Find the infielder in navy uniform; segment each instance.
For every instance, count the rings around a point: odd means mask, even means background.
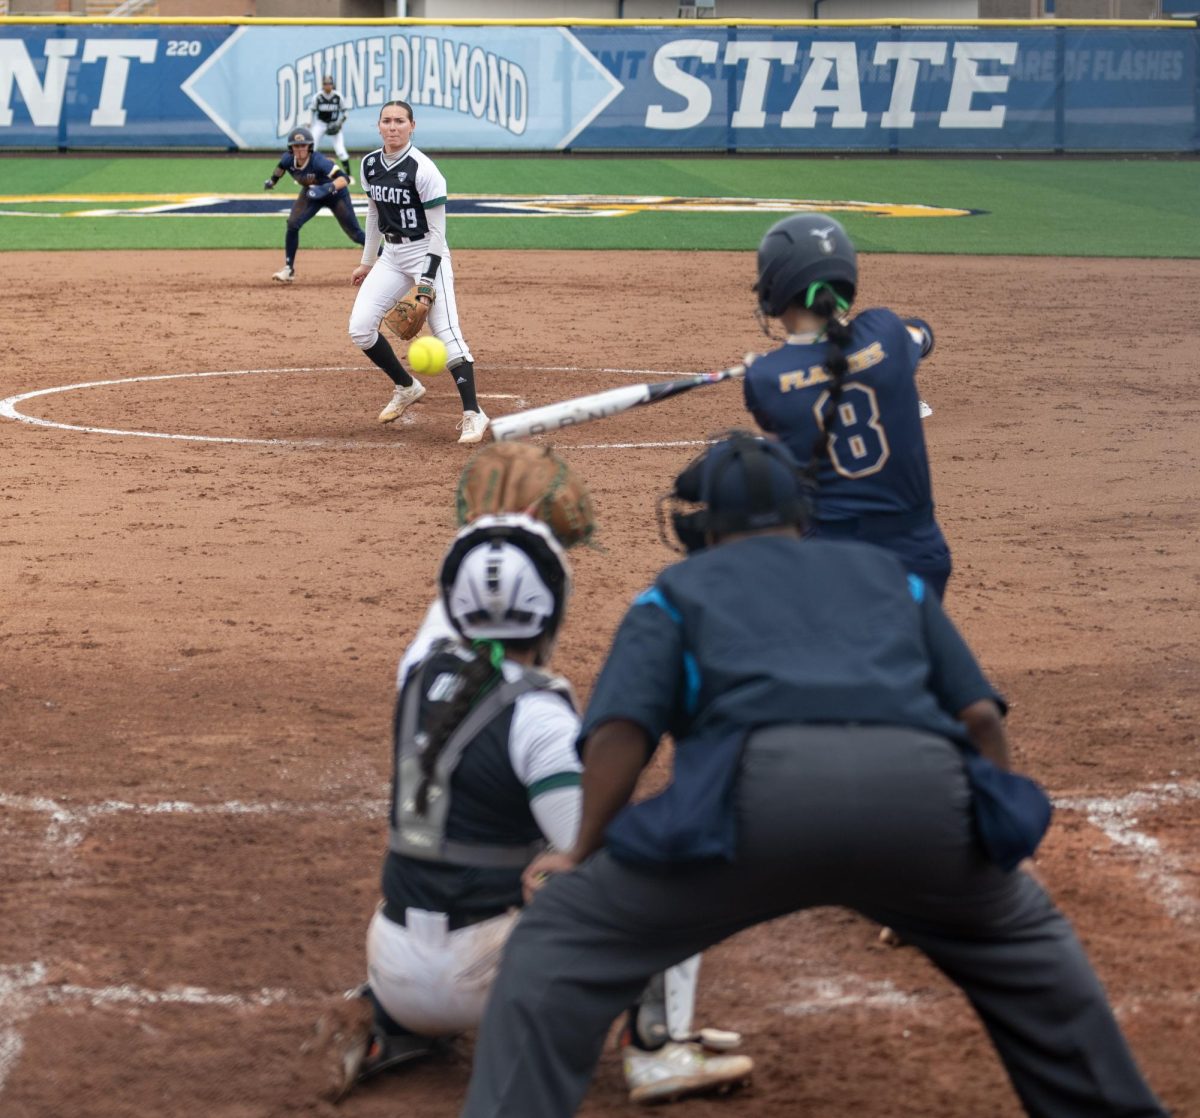
[[[926,322],[902,318],[885,308],[868,309],[845,321],[857,288],[857,254],[842,225],[823,214],[789,216],[771,227],[758,249],[758,277],[754,288],[762,315],[779,319],[788,336],[783,346],[753,360],[744,380],[745,403],[761,428],[781,439],[815,479],[818,493],[813,533],[823,538],[858,538],[891,550],[941,598],[952,569],[949,549],[935,517],[930,474],[915,376],[919,361],[933,349],[933,334]]]
[[[652,973],[753,925],[815,906],[844,906],[895,929],[960,987],[985,1024],[1027,1114],[1049,1118],[1164,1116],[1165,1112],[1143,1080],[1074,930],[1033,878],[987,843],[975,774],[981,766],[1002,784],[1036,785],[1009,773],[1001,702],[932,592],[884,549],[859,542],[802,538],[808,518],[805,476],[785,446],[741,433],[716,444],[678,477],[675,492],[700,506],[672,518],[690,555],[664,571],[632,605],[618,630],[583,720],[583,812],[578,839],[569,853],[543,856],[529,865],[524,881],[536,891],[508,943],[477,1044],[464,1118],[565,1118],[581,1103],[612,1020]],[[627,807],[641,772],[665,732],[676,741],[672,782],[663,794]],[[1044,822],[1017,858],[1036,847]]]
[[[314,151],[319,149],[322,139],[327,135],[331,137],[335,152],[341,164],[342,170],[351,186],[355,182],[350,172],[350,159],[344,136],[344,126],[348,115],[343,97],[336,89],[333,77],[327,74],[322,80],[322,88],[313,98],[309,106],[314,145]]]
[[[360,288],[349,319],[350,338],[394,383],[393,395],[378,417],[381,423],[393,423],[427,391],[402,365],[388,340],[379,332],[382,320],[412,285],[431,286],[435,294],[428,313],[428,329],[447,346],[447,368],[452,372],[463,406],[459,443],[480,443],[490,423],[477,401],[473,358],[459,325],[450,253],[446,237],[447,182],[433,161],[411,144],[415,123],[410,104],[394,100],[383,105],[378,125],[383,145],[363,158],[359,180],[368,198],[367,233],[361,264],[354,270],[350,281]],[[385,242],[379,254],[380,238]]]
[[[271,190],[286,173],[302,187],[287,221],[285,240],[285,266],[271,277],[280,283],[293,283],[295,276],[295,260],[299,245],[300,229],[323,208],[329,208],[348,237],[360,246],[365,240],[365,235],[357,220],[348,188],[349,182],[344,172],[325,156],[314,150],[313,135],[307,127],[297,127],[288,136],[288,152],[281,157],[275,170],[263,184],[264,190]]]

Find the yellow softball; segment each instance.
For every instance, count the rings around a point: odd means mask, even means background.
[[[411,343],[407,352],[407,359],[410,367],[414,373],[427,376],[439,373],[446,368],[447,352],[444,342],[433,336],[423,336],[416,339]]]

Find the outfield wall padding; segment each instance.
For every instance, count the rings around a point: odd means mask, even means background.
[[[124,22],[0,20],[0,147],[43,149],[275,149],[305,113],[324,73],[332,73],[351,110],[345,136],[355,151],[378,145],[375,121],[384,101],[401,98],[415,107],[418,145],[440,151],[586,151],[1177,152],[1200,152],[1200,34],[1193,24],[1045,25],[1029,22],[988,26],[886,25],[640,24],[520,26],[410,23]]]

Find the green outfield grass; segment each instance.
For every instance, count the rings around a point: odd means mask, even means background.
[[[1200,257],[1200,161],[1167,159],[879,158],[732,155],[665,158],[577,156],[445,156],[438,159],[453,194],[588,194],[714,196],[905,203],[983,211],[967,218],[895,217],[855,213],[839,214],[861,251],[1135,257]],[[273,155],[212,154],[176,157],[9,155],[0,189],[0,247],[7,250],[281,247],[282,217],[113,217],[69,216],[99,204],[46,202],[37,196],[108,194],[246,194],[258,191],[276,162]],[[777,214],[634,214],[618,217],[451,217],[451,245],[466,248],[657,249],[752,249]],[[350,244],[333,221],[322,217],[304,227],[302,246],[337,247]],[[296,189],[284,181],[276,192],[290,195]],[[102,203],[111,209],[136,203]]]

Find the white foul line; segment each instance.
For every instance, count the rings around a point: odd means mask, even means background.
[[[46,844],[71,847],[78,844],[88,823],[97,818],[121,814],[148,815],[206,815],[331,814],[369,817],[381,815],[383,799],[377,802],[301,803],[228,801],[221,803],[199,804],[188,801],[173,800],[142,803],[119,801],[105,801],[72,808],[50,798],[13,795],[0,792],[0,806],[12,810],[35,812],[48,815],[50,820],[45,837]]]
[[[0,416],[32,425],[91,434],[239,445],[356,448],[395,450],[406,444],[395,440],[384,442],[353,440],[230,437],[119,429],[65,423],[28,415],[18,410],[18,405],[35,398],[85,389],[179,379],[225,377],[248,375],[362,371],[362,366],[328,366],[324,367],[285,367],[144,375],[56,386],[10,396],[0,401]],[[535,367],[498,365],[497,368],[519,368],[531,372],[596,372],[642,376],[680,376],[680,372],[609,368],[593,369],[569,366]],[[680,445],[699,445],[694,443],[646,443],[642,444],[590,444],[576,449],[621,449],[666,447]],[[521,399],[519,395],[479,393],[481,399]]]
[[[82,1000],[93,1006],[182,1004],[223,1008],[266,1007],[302,996],[288,990],[264,988],[248,993],[213,992],[201,987],[178,985],[157,991],[129,984],[95,988],[69,983],[47,983],[44,962],[22,965],[0,965],[0,1092],[25,1047],[20,1027],[40,1006]],[[1054,800],[1059,810],[1080,811],[1115,844],[1131,851],[1141,864],[1137,876],[1153,885],[1170,916],[1189,924],[1196,920],[1200,905],[1188,892],[1189,862],[1163,851],[1159,840],[1136,829],[1139,814],[1200,799],[1200,782],[1171,782],[1152,785],[1117,798],[1070,796]],[[141,803],[111,800],[71,808],[50,797],[0,793],[0,807],[49,815],[45,843],[60,850],[76,845],[90,820],[121,814],[152,815],[181,814],[211,815],[324,814],[379,815],[382,801],[294,803],[229,801],[205,804],[181,800],[166,800]],[[889,981],[871,982],[852,976],[813,976],[792,987],[801,997],[789,997],[779,1008],[787,1016],[805,1016],[863,1007],[897,1011],[926,1007],[942,998],[939,994],[905,993]],[[1150,996],[1133,992],[1117,1009],[1121,1011],[1170,1004],[1190,1009],[1200,1003],[1200,992],[1160,991]]]
[[[1200,922],[1200,899],[1191,892],[1196,867],[1189,860],[1164,850],[1159,839],[1138,829],[1139,816],[1165,806],[1174,806],[1190,800],[1200,800],[1200,784],[1193,782],[1170,782],[1154,784],[1116,798],[1081,796],[1054,800],[1056,807],[1080,812],[1115,845],[1130,853],[1137,865],[1136,876],[1151,886],[1164,909],[1174,920],[1189,924]]]

